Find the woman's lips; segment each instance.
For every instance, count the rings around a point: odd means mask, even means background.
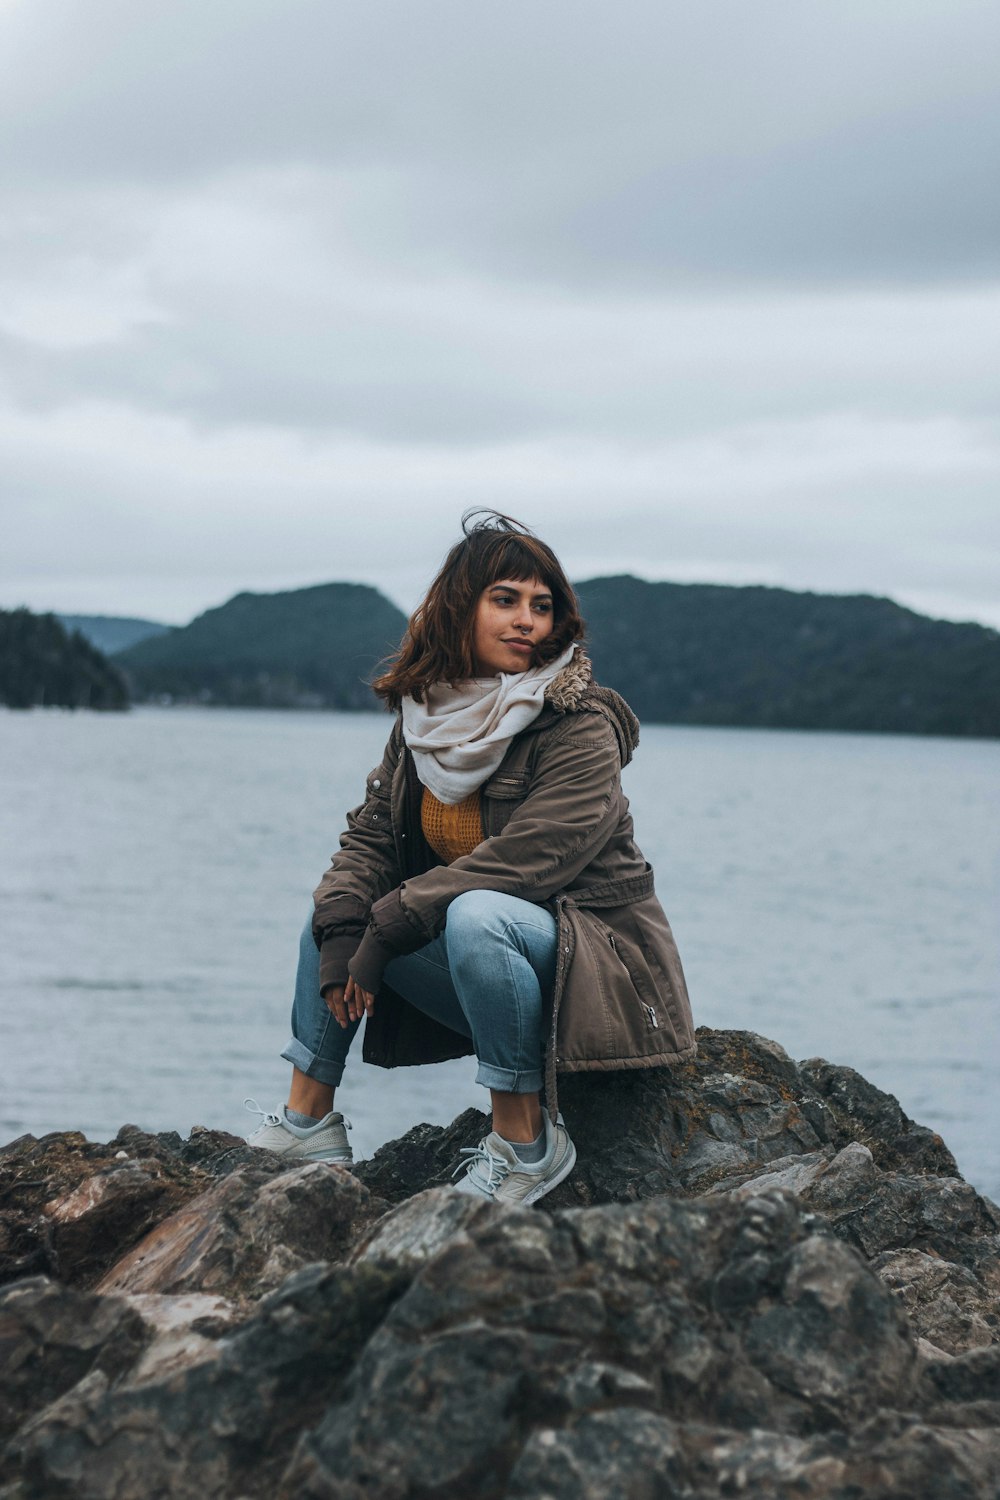
[[[522,652],[530,652],[532,649],[532,643],[527,641],[519,640],[509,640],[502,642],[510,648]]]

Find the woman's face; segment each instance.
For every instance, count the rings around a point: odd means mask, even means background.
[[[525,671],[532,663],[535,647],[552,632],[554,622],[552,592],[539,578],[526,581],[502,580],[491,584],[481,595],[475,612],[472,643],[476,674],[485,677],[501,673],[514,674]]]

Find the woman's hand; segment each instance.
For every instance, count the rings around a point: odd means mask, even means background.
[[[376,996],[356,985],[354,979],[349,976],[346,986],[335,986],[327,990],[323,998],[334,1017],[344,1030],[353,1021],[360,1019],[363,1014],[373,1014]]]
[[[373,1014],[375,1003],[375,995],[363,989],[355,983],[353,978],[349,976],[345,990],[345,1000],[348,1016],[353,1020],[358,1020],[365,1014],[369,1015]]]

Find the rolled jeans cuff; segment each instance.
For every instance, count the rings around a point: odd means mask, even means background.
[[[302,1042],[292,1037],[280,1055],[302,1073],[321,1083],[337,1088],[341,1083],[345,1068],[344,1063],[328,1060],[309,1051]]]
[[[540,1092],[543,1082],[543,1073],[541,1069],[534,1069],[518,1071],[480,1062],[476,1074],[476,1083],[490,1089],[513,1094],[527,1094]]]

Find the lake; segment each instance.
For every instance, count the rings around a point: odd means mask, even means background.
[[[240,1108],[245,1094],[270,1107],[285,1096],[287,1019],[297,942],[313,888],[335,849],[345,809],[359,801],[391,725],[388,716],[144,708],[122,715],[0,711],[0,848],[0,1144],[22,1133],[74,1128],[105,1140],[124,1122],[187,1133],[194,1122],[244,1133],[256,1122]],[[852,1066],[897,1097],[911,1117],[940,1131],[969,1181],[1000,1199],[1000,922],[1000,746],[995,742],[649,726],[625,781],[638,832],[681,949],[698,1024],[752,1029],[776,1039],[797,1059],[820,1055]],[[337,1102],[353,1120],[355,1154],[364,1155],[421,1120],[446,1122],[470,1103],[485,1109],[489,1097],[472,1082],[472,1061],[386,1073],[363,1064],[353,1056]]]

